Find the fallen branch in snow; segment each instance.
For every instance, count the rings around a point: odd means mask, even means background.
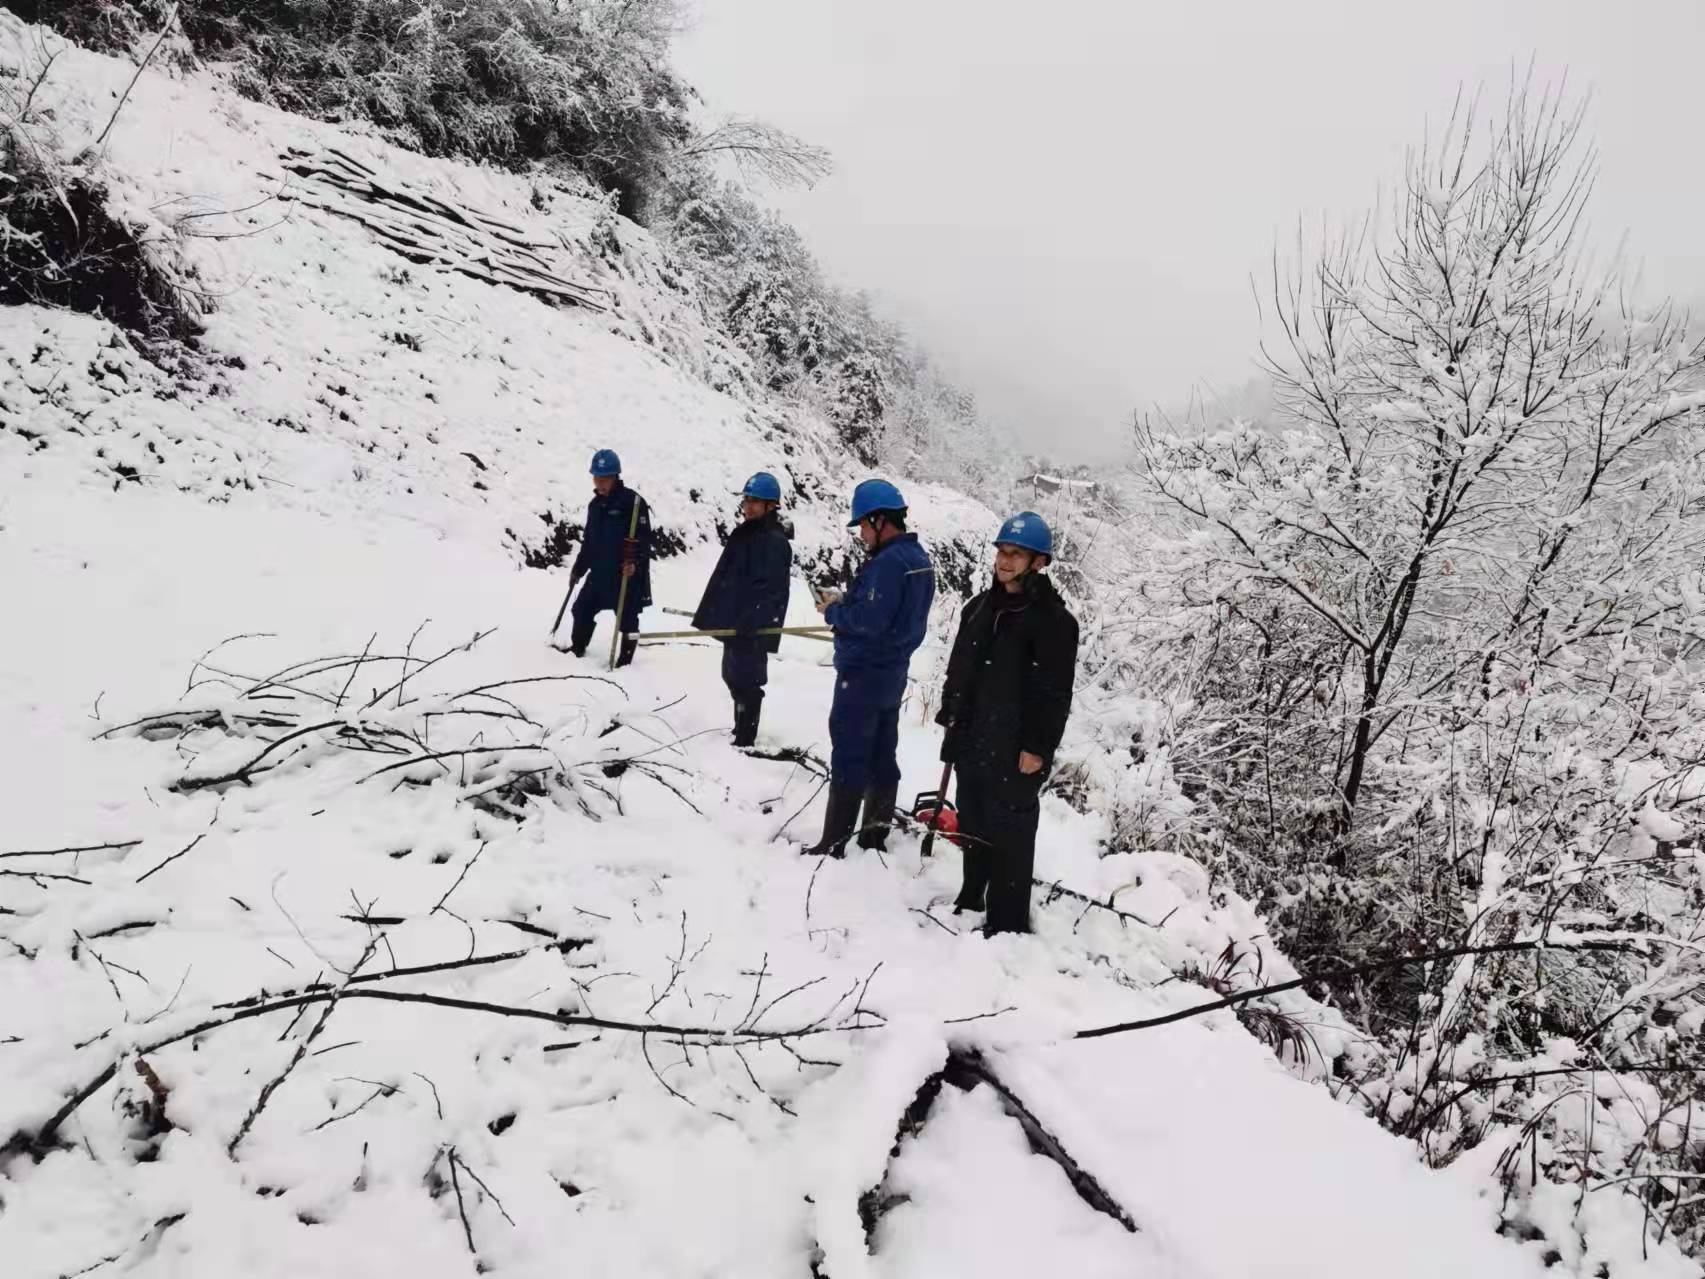
[[[348,987],[373,953],[382,934],[375,934],[369,941],[361,956],[342,985],[327,993],[325,1011],[309,1033],[301,1042],[280,1073],[265,1085],[226,1147],[227,1154],[234,1157],[238,1147],[247,1135],[273,1095],[306,1056],[309,1048],[322,1032]]]
[[[207,831],[197,836],[185,847],[177,853],[170,856],[151,869],[141,875],[135,882],[139,884],[147,880],[172,863],[185,856],[205,839]]]
[[[124,850],[139,846],[142,840],[129,840],[86,846],[79,846],[40,850],[28,850],[0,852],[0,860],[16,858],[74,855],[91,852],[115,850]]]
[[[445,1149],[448,1156],[447,1161],[451,1176],[451,1183],[454,1190],[459,1215],[468,1249],[471,1254],[477,1257],[477,1253],[468,1216],[457,1173],[457,1161],[454,1147],[449,1147]]]
[[[828,765],[818,756],[808,749],[793,747],[789,747],[771,751],[755,747],[744,748],[744,752],[748,757],[778,762],[787,762],[804,768],[818,777],[826,778],[829,772]]]
[[[95,740],[102,740],[131,731],[142,737],[168,729],[181,736],[197,728],[227,728],[232,720],[255,727],[296,728],[295,721],[280,718],[278,714],[235,716],[228,718],[226,712],[220,709],[167,712],[148,716],[107,729],[96,735]]]
[[[609,310],[609,294],[604,290],[563,278],[556,258],[560,245],[530,237],[526,231],[470,207],[460,207],[423,190],[408,190],[399,183],[389,185],[370,167],[327,145],[318,154],[292,147],[282,163],[286,172],[305,181],[292,188],[289,197],[353,220],[368,228],[385,246],[413,262],[443,268],[552,300],[566,301],[597,311]]]
[[[467,697],[488,693],[492,690],[534,683],[568,681],[584,681],[595,682],[607,685],[627,696],[627,690],[619,683],[602,676],[579,674],[558,674],[552,675],[524,677],[493,682],[453,695],[449,700],[454,701]]]
[[[242,766],[228,773],[206,777],[184,777],[173,783],[170,789],[183,794],[234,783],[249,784],[254,776],[259,765],[282,746],[316,733],[332,730],[343,731],[349,727],[345,720],[330,720],[298,728],[276,739]]]
[[[943,1067],[925,1079],[901,1117],[882,1180],[865,1191],[859,1198],[858,1209],[868,1249],[874,1253],[878,1223],[891,1209],[909,1200],[909,1196],[884,1190],[905,1140],[921,1133],[945,1083],[967,1092],[982,1084],[994,1091],[1007,1115],[1019,1123],[1033,1152],[1056,1163],[1080,1199],[1090,1208],[1112,1218],[1132,1234],[1138,1231],[1134,1220],[1087,1170],[1068,1154],[1063,1145],[975,1051],[953,1049]]]
[[[1085,903],[1087,909],[1092,908],[1106,911],[1124,920],[1138,923],[1150,928],[1161,928],[1166,920],[1157,924],[1132,913],[1120,910],[1113,906],[1111,897],[1105,902],[1094,899],[1082,893],[1065,887],[1058,881],[1048,881],[1033,877],[1032,884],[1049,890],[1041,904],[1046,905],[1063,896]]]
[[[58,881],[71,882],[87,886],[92,882],[74,875],[37,871],[0,869],[0,877],[11,877],[27,879],[35,883],[37,887],[45,887],[45,881]]]
[[[385,766],[360,779],[360,784],[387,773],[416,764],[439,761],[454,758],[464,758],[485,754],[496,755],[519,751],[532,751],[549,753],[549,748],[537,745],[512,745],[508,746],[483,746],[472,748],[429,753],[410,757]]]
[[[1585,950],[1625,953],[1636,950],[1641,943],[1662,943],[1667,939],[1646,935],[1638,940],[1617,937],[1552,940],[1542,938],[1478,946],[1448,948],[1424,954],[1407,955],[1326,971],[1318,970],[1285,982],[1240,992],[1215,1001],[1190,1007],[1159,1016],[1093,1028],[1076,1032],[1073,1039],[1086,1039],[1166,1025],[1310,985],[1345,981],[1395,968],[1467,957],[1552,950],[1564,951]]]
[[[434,914],[444,907],[450,897],[462,883],[487,848],[489,841],[482,841],[475,853],[450,887],[434,906],[429,914]]]
[[[822,791],[829,783],[829,779],[826,773],[818,786],[804,804],[783,822],[770,837],[770,843],[780,838],[790,824],[806,811]]]
[[[435,657],[422,663],[412,673],[408,666],[413,657],[406,652],[403,661],[403,673],[397,681],[376,693],[366,704],[366,709],[372,709],[392,692],[398,692],[398,709],[404,704],[402,692],[411,673],[417,677],[435,665],[456,654],[470,651],[484,639],[494,633],[496,627],[482,632],[476,632],[472,638],[463,644],[454,646]]]
[[[537,954],[551,952],[564,954],[589,944],[588,939],[568,938],[545,945],[495,954],[409,967],[396,967],[380,972],[352,976],[346,983],[351,986],[405,977],[411,977],[483,966],[525,958]],[[337,989],[330,984],[316,982],[302,987],[274,992],[265,992],[243,999],[215,1005],[216,1010],[232,1010],[249,1008],[268,1001],[316,993],[329,993]]]
[[[363,989],[357,975],[333,988],[315,989],[222,1011],[227,1013],[127,1051],[124,1056],[147,1055],[239,1022],[290,1009],[301,1009],[320,1004],[332,1004],[298,1052],[298,1060],[339,1001],[361,999],[430,1006],[547,1023],[561,1027],[585,1027],[662,1037],[701,1048],[729,1048],[753,1044],[780,1043],[828,1034],[881,1028],[859,1018],[880,1016],[862,1007],[862,998],[842,1024],[829,1024],[828,1019],[847,997],[844,993],[824,1016],[806,1025],[777,1030],[758,1030],[749,1023],[738,1028],[639,1022],[497,1004],[423,992]],[[35,1132],[17,1131],[0,1148],[0,1155],[15,1153],[44,1154],[55,1145],[59,1129],[76,1110],[114,1077],[119,1063],[116,1059],[81,1087]],[[233,1140],[233,1149],[252,1122],[256,1109]],[[361,962],[370,956],[378,937],[371,939]],[[406,969],[382,976],[408,975]],[[766,1013],[785,996],[766,1005]],[[863,985],[867,991],[874,969]]]

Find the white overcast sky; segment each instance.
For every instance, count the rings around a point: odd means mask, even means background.
[[[1404,148],[1446,117],[1459,83],[1502,93],[1514,65],[1590,92],[1602,174],[1591,214],[1596,237],[1626,243],[1648,280],[1689,301],[1705,300],[1704,0],[1169,0],[688,0],[695,23],[679,40],[678,63],[716,113],[757,114],[833,150],[837,171],[811,191],[770,197],[803,230],[834,279],[873,292],[992,413],[1019,424],[1027,439],[1088,455],[1118,440],[1133,408],[1183,402],[1197,386],[1232,387],[1252,376],[1259,320],[1248,282],[1299,226],[1356,216],[1400,170]]]

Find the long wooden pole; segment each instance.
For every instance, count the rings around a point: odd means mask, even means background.
[[[823,625],[802,627],[772,627],[746,632],[735,629],[689,630],[670,632],[629,632],[630,636],[643,640],[697,638],[730,638],[740,636],[768,636],[785,635],[827,640],[832,638],[832,629]]]
[[[632,578],[626,571],[628,562],[624,555],[622,579],[618,594],[618,601],[610,656],[609,669],[615,669],[620,645],[623,636],[622,627],[625,610],[625,602]],[[643,499],[635,492],[629,528],[624,551],[636,540],[638,522]],[[633,563],[637,574],[637,557]]]

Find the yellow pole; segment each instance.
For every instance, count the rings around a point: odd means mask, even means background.
[[[618,602],[609,665],[612,670],[616,667],[617,657],[622,636],[622,628],[625,611],[625,601],[632,579],[625,571],[627,562],[624,557],[623,566],[624,571],[618,594]],[[626,543],[631,543],[635,540],[642,499],[636,492]],[[635,562],[637,571],[637,558]]]

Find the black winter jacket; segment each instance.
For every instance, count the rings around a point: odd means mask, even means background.
[[[789,581],[792,563],[791,530],[775,511],[759,520],[742,522],[730,534],[693,618],[693,626],[701,630],[733,629],[744,633],[784,624],[789,596]],[[779,649],[780,636],[764,636],[761,647],[772,653]]]
[[[594,496],[589,505],[583,538],[571,574],[575,580],[585,575],[588,579],[582,597],[602,608],[614,608],[620,595],[622,556],[636,502],[639,508],[635,541],[637,569],[629,589],[629,607],[645,607],[652,603],[649,568],[653,542],[650,508],[636,492],[619,483],[608,496]]]
[[[1048,578],[1034,573],[1024,578],[1024,590],[1012,595],[998,583],[966,604],[954,643],[937,723],[947,728],[941,755],[964,771],[1005,776],[1017,774],[1018,754],[1029,751],[1050,766],[1071,709],[1079,632],[1078,623]]]

